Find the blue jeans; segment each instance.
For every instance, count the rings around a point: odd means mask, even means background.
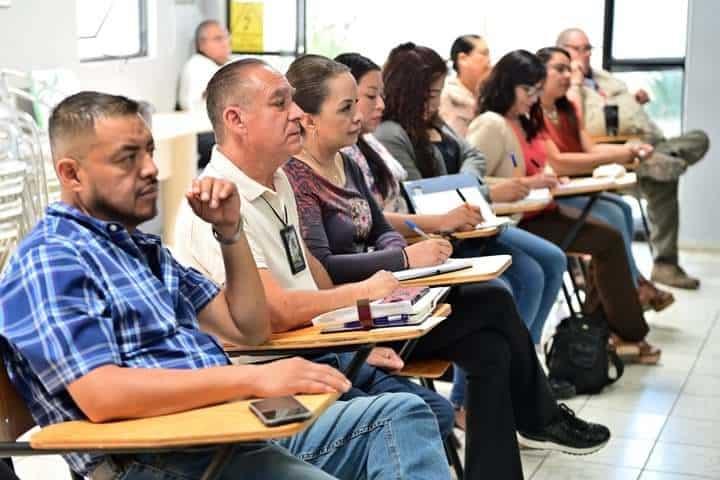
[[[591,216],[612,226],[621,233],[630,269],[633,279],[633,283],[638,287],[639,270],[636,264],[632,251],[632,242],[634,230],[634,223],[632,215],[632,209],[623,198],[618,195],[609,193],[602,193],[591,209]],[[556,201],[560,204],[573,207],[582,210],[589,200],[589,196],[578,196],[559,199]]]
[[[516,227],[509,227],[499,236],[487,242],[482,254],[487,255],[512,254],[512,265],[500,278],[514,295],[519,315],[527,327],[534,344],[539,344],[546,319],[557,297],[562,281],[563,274],[567,267],[566,255],[554,244]],[[465,372],[455,366],[453,385],[450,399],[454,406],[463,405],[465,394]]]
[[[349,400],[354,398],[385,393],[410,393],[419,396],[430,408],[435,415],[441,435],[444,439],[451,433],[454,425],[454,415],[452,405],[441,395],[409,380],[409,379],[390,374],[380,369],[364,363],[359,370],[354,379],[352,388],[342,396],[340,400]],[[313,362],[328,364],[341,371],[345,371],[353,358],[353,353],[343,353],[337,354],[333,353],[311,358]]]
[[[421,399],[411,394],[397,393],[336,402],[307,429],[292,437],[267,443],[239,444],[235,446],[232,456],[220,475],[218,480],[249,480],[297,478],[324,480],[335,478],[386,479],[450,479],[450,473],[433,415]],[[176,453],[134,455],[124,474],[118,478],[122,480],[183,480],[199,478],[211,459],[214,449],[182,450]]]

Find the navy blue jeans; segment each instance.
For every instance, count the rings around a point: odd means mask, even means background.
[[[222,480],[304,479],[327,480],[334,478],[449,480],[450,475],[436,423],[430,410],[416,395],[397,393],[336,402],[307,429],[289,438],[271,442],[243,443],[235,445],[230,458],[217,479]],[[117,475],[116,480],[187,480],[200,478],[210,461],[215,449],[201,449],[179,450],[175,453],[134,455],[125,461],[124,473]]]
[[[435,415],[441,435],[445,438],[451,433],[454,425],[454,415],[452,406],[444,397],[405,378],[390,374],[380,369],[364,363],[354,379],[352,388],[342,396],[340,400],[348,400],[360,397],[385,393],[410,393],[419,396],[428,405]],[[312,358],[313,362],[324,363],[330,365],[343,372],[350,363],[353,355],[352,353],[343,353],[337,354],[333,353]]]

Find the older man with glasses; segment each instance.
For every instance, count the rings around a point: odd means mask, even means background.
[[[643,88],[633,93],[629,92],[626,84],[605,70],[590,67],[590,61],[593,48],[585,32],[577,28],[570,28],[561,32],[557,39],[556,45],[567,50],[572,59],[572,85],[567,96],[575,102],[583,116],[586,130],[593,135],[606,135],[604,105],[618,105],[619,134],[637,135],[654,146],[654,153],[651,158],[641,163],[638,174],[640,188],[648,203],[648,212],[651,225],[651,243],[654,249],[654,263],[651,279],[656,282],[679,288],[698,289],[700,280],[690,276],[679,266],[678,257],[679,208],[678,195],[679,178],[687,168],[704,157],[709,147],[708,135],[700,130],[693,130],[672,138],[666,138],[660,128],[652,121],[643,108],[651,99]]]

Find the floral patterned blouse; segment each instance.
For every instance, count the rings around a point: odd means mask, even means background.
[[[322,263],[335,283],[345,283],[363,280],[380,270],[398,271],[406,267],[401,249],[407,245],[402,236],[389,225],[368,187],[360,168],[349,158],[343,155],[346,184],[340,187],[327,180],[299,159],[292,158],[285,164],[284,169],[295,193],[301,225],[301,234],[310,252]]]

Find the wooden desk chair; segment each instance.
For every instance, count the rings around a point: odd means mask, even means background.
[[[417,360],[407,363],[401,371],[397,372],[397,376],[410,377],[414,377],[420,379],[426,379],[431,381],[442,377],[451,365],[451,362],[444,360]]]
[[[591,139],[596,143],[619,144],[623,144],[630,140],[639,139],[641,138],[637,135],[598,135],[596,136],[591,136]]]
[[[57,454],[80,452],[91,452],[107,454],[126,454],[140,452],[168,452],[188,447],[204,445],[218,445],[217,453],[203,476],[203,480],[214,478],[222,469],[231,452],[233,443],[288,437],[304,430],[338,398],[338,394],[304,395],[295,396],[312,412],[312,418],[304,422],[299,422],[273,427],[265,427],[249,410],[249,401],[237,401],[156,417],[101,423],[94,423],[87,421],[71,421],[48,426],[33,434],[28,442],[20,442],[15,440],[35,425],[25,404],[8,378],[3,362],[0,360],[0,457]],[[73,479],[82,478],[73,472]]]
[[[442,236],[434,234],[430,234],[431,237],[440,238],[444,237],[450,240],[455,240],[478,239],[489,238],[498,235],[504,227],[502,226],[489,226],[467,231],[458,232],[454,232],[447,234],[443,234]],[[406,242],[410,245],[424,240],[424,238],[419,236],[410,236],[405,238]]]
[[[402,286],[422,286],[433,287],[457,285],[468,283],[485,282],[496,278],[502,274],[512,264],[512,257],[509,255],[493,255],[489,256],[467,258],[463,260],[471,260],[473,264],[471,268],[419,278],[404,280],[400,282]]]
[[[378,343],[405,341],[405,346],[412,349],[415,342],[446,318],[452,312],[449,304],[439,304],[429,319],[419,325],[332,333],[322,333],[320,327],[313,326],[287,332],[272,334],[269,340],[258,347],[250,347],[225,345],[226,352],[231,355],[305,354],[344,351],[356,351],[355,355],[345,374],[351,380],[374,346]],[[418,378],[423,386],[435,391],[431,378],[440,378],[451,364],[445,361],[410,362],[398,375]],[[443,439],[443,444],[450,464],[458,475],[458,480],[462,480],[463,476],[462,464],[457,453],[459,443],[453,434],[452,439]]]

